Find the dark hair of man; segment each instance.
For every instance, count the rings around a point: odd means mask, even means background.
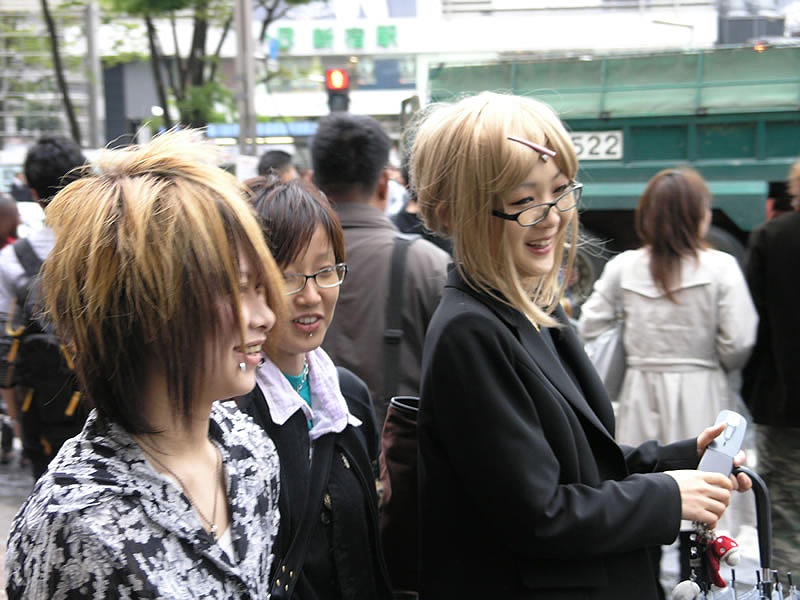
[[[658,172],[649,182],[639,201],[635,214],[635,225],[638,236],[650,250],[650,269],[653,279],[671,301],[676,301],[670,289],[679,277],[681,260],[696,257],[699,250],[707,246],[701,236],[700,226],[711,203],[711,194],[704,180],[696,171],[690,169],[670,170]]]
[[[364,194],[371,193],[375,188],[388,161],[391,144],[391,140],[380,124],[371,117],[346,113],[330,114],[320,120],[311,145],[311,154],[314,183],[327,195],[335,198],[355,191]]]
[[[282,150],[271,150],[263,154],[260,158],[257,168],[258,175],[267,175],[272,173],[280,175],[284,171],[292,164],[292,155]]]
[[[261,193],[252,198],[256,213],[262,225],[267,243],[279,267],[284,268],[296,259],[309,245],[316,229],[321,225],[326,233],[334,253],[336,263],[345,262],[345,249],[343,231],[338,217],[325,196],[314,186],[301,180],[294,180],[271,188],[261,188]]]
[[[39,139],[27,152],[24,164],[24,173],[28,186],[36,192],[40,202],[45,203],[61,189],[80,176],[79,167],[85,165],[87,161],[78,144],[71,139],[64,136],[46,136]]]

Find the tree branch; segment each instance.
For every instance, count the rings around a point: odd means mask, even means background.
[[[178,41],[176,20],[174,11],[170,11],[170,19],[174,48],[175,48],[174,55],[178,71],[178,77],[181,82],[185,81],[186,75],[184,62],[181,56]],[[175,86],[174,79],[171,78],[171,84],[174,89]]]
[[[75,113],[73,105],[70,98],[66,80],[64,74],[64,69],[60,54],[57,35],[54,21],[50,12],[47,0],[41,0],[43,14],[48,30],[51,42],[51,52],[54,65],[55,74],[59,88],[61,93],[70,127],[72,137],[76,143],[80,145],[81,141],[81,134]]]
[[[159,101],[163,110],[164,125],[169,130],[173,125],[169,112],[166,93],[161,70],[161,59],[157,41],[157,33],[151,18],[149,15],[145,14],[144,19],[146,24],[150,51],[150,61]]]
[[[220,53],[224,42],[229,31],[233,20],[232,15],[225,21],[221,35],[213,56],[213,60],[211,64],[211,68],[208,79],[209,81],[213,81],[215,79],[218,66]]]
[[[261,6],[266,9],[266,15],[263,21],[259,35],[259,41],[263,44],[266,38],[266,33],[269,25],[273,22],[283,17],[288,11],[288,7],[284,7],[281,11],[280,0],[273,0],[271,4],[262,1]]]

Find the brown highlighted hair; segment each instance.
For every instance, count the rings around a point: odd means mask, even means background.
[[[650,179],[639,201],[635,214],[635,225],[638,236],[650,252],[650,270],[652,278],[670,300],[676,301],[671,290],[680,276],[681,261],[686,258],[696,259],[699,250],[706,247],[701,230],[702,223],[711,207],[711,193],[702,176],[695,170],[688,168],[662,170]]]
[[[410,137],[414,138],[410,166],[411,184],[417,195],[421,213],[428,228],[453,240],[456,264],[472,286],[519,310],[537,325],[554,326],[558,322],[550,316],[563,295],[566,278],[559,278],[562,268],[570,270],[577,242],[577,210],[573,211],[570,223],[557,239],[554,266],[550,273],[535,280],[523,281],[518,274],[504,240],[504,229],[491,214],[492,209],[502,209],[504,195],[524,181],[541,156],[525,145],[507,140],[508,136],[520,137],[555,151],[554,161],[563,174],[574,181],[578,168],[577,157],[568,134],[558,117],[548,105],[531,98],[488,92],[483,92],[452,104],[435,105],[425,110]]]
[[[118,424],[131,433],[153,432],[139,408],[152,375],[164,374],[174,416],[190,419],[200,375],[215,357],[208,356],[205,341],[217,337],[232,318],[246,341],[241,312],[239,253],[249,258],[253,283],[264,285],[267,303],[277,315],[285,314],[282,281],[242,187],[233,176],[214,166],[217,151],[194,131],[169,132],[142,146],[100,152],[94,169],[59,192],[48,207],[46,216],[56,235],[56,245],[42,268],[47,311],[58,332],[74,349],[76,370],[86,395],[104,419]],[[231,310],[219,310],[222,303]]]
[[[318,225],[322,226],[325,231],[333,249],[336,263],[345,262],[345,248],[343,231],[338,216],[323,193],[314,185],[298,179],[286,183],[269,186],[269,182],[247,181],[254,192],[252,200],[257,215],[261,222],[267,242],[278,265],[283,268],[295,260],[308,246]]]

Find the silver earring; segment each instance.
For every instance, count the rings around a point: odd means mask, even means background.
[[[313,336],[313,332],[310,332],[308,335],[309,339],[310,338]]]
[[[246,370],[246,366],[245,362],[240,362],[239,364],[239,368],[241,372],[245,372]]]

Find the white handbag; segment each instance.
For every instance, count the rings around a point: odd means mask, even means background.
[[[623,341],[624,320],[618,317],[613,326],[585,344],[585,350],[595,367],[612,401],[616,401],[621,389],[626,367],[626,359]]]

